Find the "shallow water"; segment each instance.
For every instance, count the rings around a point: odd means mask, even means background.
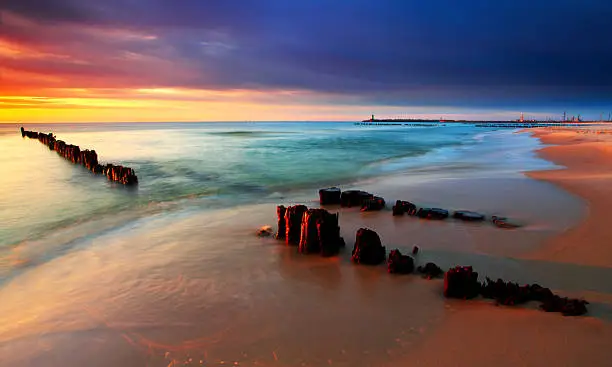
[[[335,259],[303,257],[271,240],[254,238],[254,229],[275,222],[274,203],[306,202],[314,206],[319,185],[359,186],[384,195],[388,200],[409,199],[421,204],[479,210],[491,215],[496,209],[531,224],[516,232],[500,231],[492,227],[391,219],[389,212],[361,214],[351,209],[341,214],[342,233],[350,249],[356,228],[364,225],[380,231],[386,244],[408,250],[416,242],[425,250],[423,257],[451,267],[458,258],[478,262],[478,258],[522,251],[575,223],[585,211],[577,210],[546,219],[561,208],[581,208],[581,201],[552,186],[525,178],[518,171],[555,167],[532,153],[540,144],[528,135],[463,126],[431,128],[370,128],[339,123],[303,124],[185,124],[48,126],[62,140],[97,150],[102,162],[120,162],[135,168],[141,184],[135,191],[120,187],[64,161],[37,141],[23,139],[17,133],[0,135],[2,146],[10,147],[1,158],[2,176],[2,222],[0,262],[0,361],[18,366],[50,366],[287,365],[375,365],[402,356],[443,319],[447,305],[439,298],[439,282],[427,282],[416,277],[390,278],[383,269],[351,266],[348,250]],[[524,265],[512,259],[498,259],[484,269],[502,277]],[[572,287],[555,277],[558,289]]]

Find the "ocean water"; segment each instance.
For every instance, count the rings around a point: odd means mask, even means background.
[[[101,162],[120,163],[134,168],[139,178],[139,187],[125,188],[70,163],[35,140],[21,138],[17,126],[0,126],[0,366],[77,366],[276,365],[281,366],[374,365],[406,351],[441,319],[445,311],[434,283],[387,277],[384,270],[352,266],[346,252],[333,259],[299,256],[271,239],[261,240],[252,235],[258,226],[275,223],[274,204],[300,201],[314,204],[319,187],[337,185],[346,188],[383,187],[371,182],[387,177],[409,188],[414,196],[457,206],[471,204],[475,210],[501,209],[531,212],[532,220],[575,206],[575,202],[549,184],[527,180],[519,171],[556,167],[533,153],[541,144],[527,134],[462,125],[431,127],[368,127],[345,123],[179,123],[175,124],[98,124],[25,126],[27,130],[52,131],[61,140],[97,151]],[[551,231],[532,226],[520,231],[500,231],[488,226],[390,221],[390,213],[362,214],[348,210],[341,214],[342,234],[349,244],[357,228],[366,225],[385,233],[385,241],[410,248],[414,241],[425,246],[424,256],[450,265],[456,255],[435,255],[447,250],[492,254],[491,247],[510,249],[528,246]],[[507,268],[514,274],[532,274],[518,269],[519,263],[501,259],[486,267],[492,272]]]
[[[537,160],[523,159],[526,138],[509,142],[502,137],[510,132],[496,133],[466,125],[443,127],[366,127],[345,123],[193,123],[187,124],[94,124],[25,126],[28,130],[51,131],[64,141],[97,151],[100,162],[122,163],[135,169],[139,178],[138,188],[126,188],[108,181],[62,159],[35,140],[23,139],[15,126],[2,126],[0,165],[2,172],[0,179],[0,248],[43,237],[58,229],[120,215],[126,218],[135,218],[153,212],[189,207],[210,209],[250,203],[263,202],[288,195],[295,190],[345,184],[402,170],[428,171],[473,168],[493,163],[495,154],[509,162],[508,155],[517,155],[512,162],[529,169]],[[516,169],[506,163],[505,168]]]

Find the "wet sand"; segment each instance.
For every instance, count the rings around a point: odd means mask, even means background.
[[[402,174],[358,185],[389,200],[406,199],[420,204],[506,215],[527,224],[518,230],[501,230],[488,223],[434,222],[405,217],[393,218],[390,211],[362,213],[355,209],[329,208],[340,212],[341,232],[348,246],[337,258],[325,259],[315,256],[302,256],[272,239],[255,238],[257,227],[276,224],[274,204],[262,204],[205,213],[179,212],[140,220],[95,237],[72,240],[69,253],[50,259],[39,244],[16,249],[16,260],[23,260],[24,272],[7,282],[0,292],[0,365],[23,366],[222,366],[298,366],[509,365],[607,365],[612,355],[608,344],[612,337],[612,268],[598,263],[564,261],[548,258],[546,252],[565,236],[589,222],[592,205],[546,181],[537,181],[520,174],[499,177],[407,177]],[[390,276],[384,267],[354,266],[349,260],[356,230],[363,226],[377,230],[388,249],[399,248],[408,252],[416,243],[421,249],[417,264],[433,261],[446,268],[456,265],[473,265],[482,276],[501,277],[523,283],[539,282],[562,295],[587,298],[591,303],[588,316],[575,318],[541,312],[533,305],[515,308],[499,307],[484,299],[466,302],[442,298],[442,280],[426,280],[416,276]],[[317,207],[311,193],[294,200]]]
[[[588,203],[589,215],[580,225],[567,231],[564,235],[550,240],[540,251],[535,252],[530,258],[581,264],[591,266],[612,267],[612,231],[609,226],[612,203],[612,134],[612,128],[598,126],[588,130],[582,129],[577,132],[569,129],[540,129],[534,134],[546,144],[555,144],[541,150],[539,154],[549,160],[567,167],[567,169],[551,171],[536,171],[527,173],[531,177],[551,182],[583,198]],[[599,131],[606,133],[595,133]]]

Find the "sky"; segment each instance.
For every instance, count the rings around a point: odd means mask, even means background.
[[[563,111],[589,119],[607,118],[612,109],[612,1],[604,0],[418,0],[41,0],[0,0],[0,122],[57,122],[341,120],[361,120],[370,116],[461,119],[516,119],[521,111],[530,118],[560,118]]]

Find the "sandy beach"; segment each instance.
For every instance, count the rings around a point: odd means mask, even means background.
[[[253,232],[262,225],[276,225],[275,204],[303,203],[317,208],[316,194],[310,190],[275,199],[276,203],[248,205],[211,212],[187,211],[153,215],[92,237],[77,235],[74,230],[15,246],[10,262],[38,265],[9,280],[0,293],[0,364],[23,366],[179,366],[326,366],[476,366],[607,365],[612,355],[612,262],[606,240],[611,233],[594,213],[605,209],[607,142],[604,137],[567,131],[534,131],[548,146],[538,153],[567,169],[522,173],[441,173],[410,177],[405,173],[359,182],[353,186],[385,197],[390,204],[396,199],[412,200],[418,204],[479,211],[488,215],[503,214],[525,225],[517,230],[502,230],[489,223],[437,222],[406,217],[392,218],[390,210],[362,214],[357,208],[328,208],[340,212],[341,233],[348,246],[337,258],[300,255],[272,238],[257,238]],[[361,226],[376,229],[388,251],[396,247],[408,253],[414,244],[420,247],[417,264],[433,261],[445,269],[457,265],[473,265],[482,278],[486,276],[526,283],[538,283],[563,296],[584,298],[591,302],[587,316],[571,317],[539,311],[535,303],[519,307],[496,306],[490,300],[446,300],[442,295],[442,279],[427,280],[417,276],[391,276],[384,267],[355,266],[349,259],[356,232]],[[59,243],[70,244],[63,256],[48,259],[45,251]]]

